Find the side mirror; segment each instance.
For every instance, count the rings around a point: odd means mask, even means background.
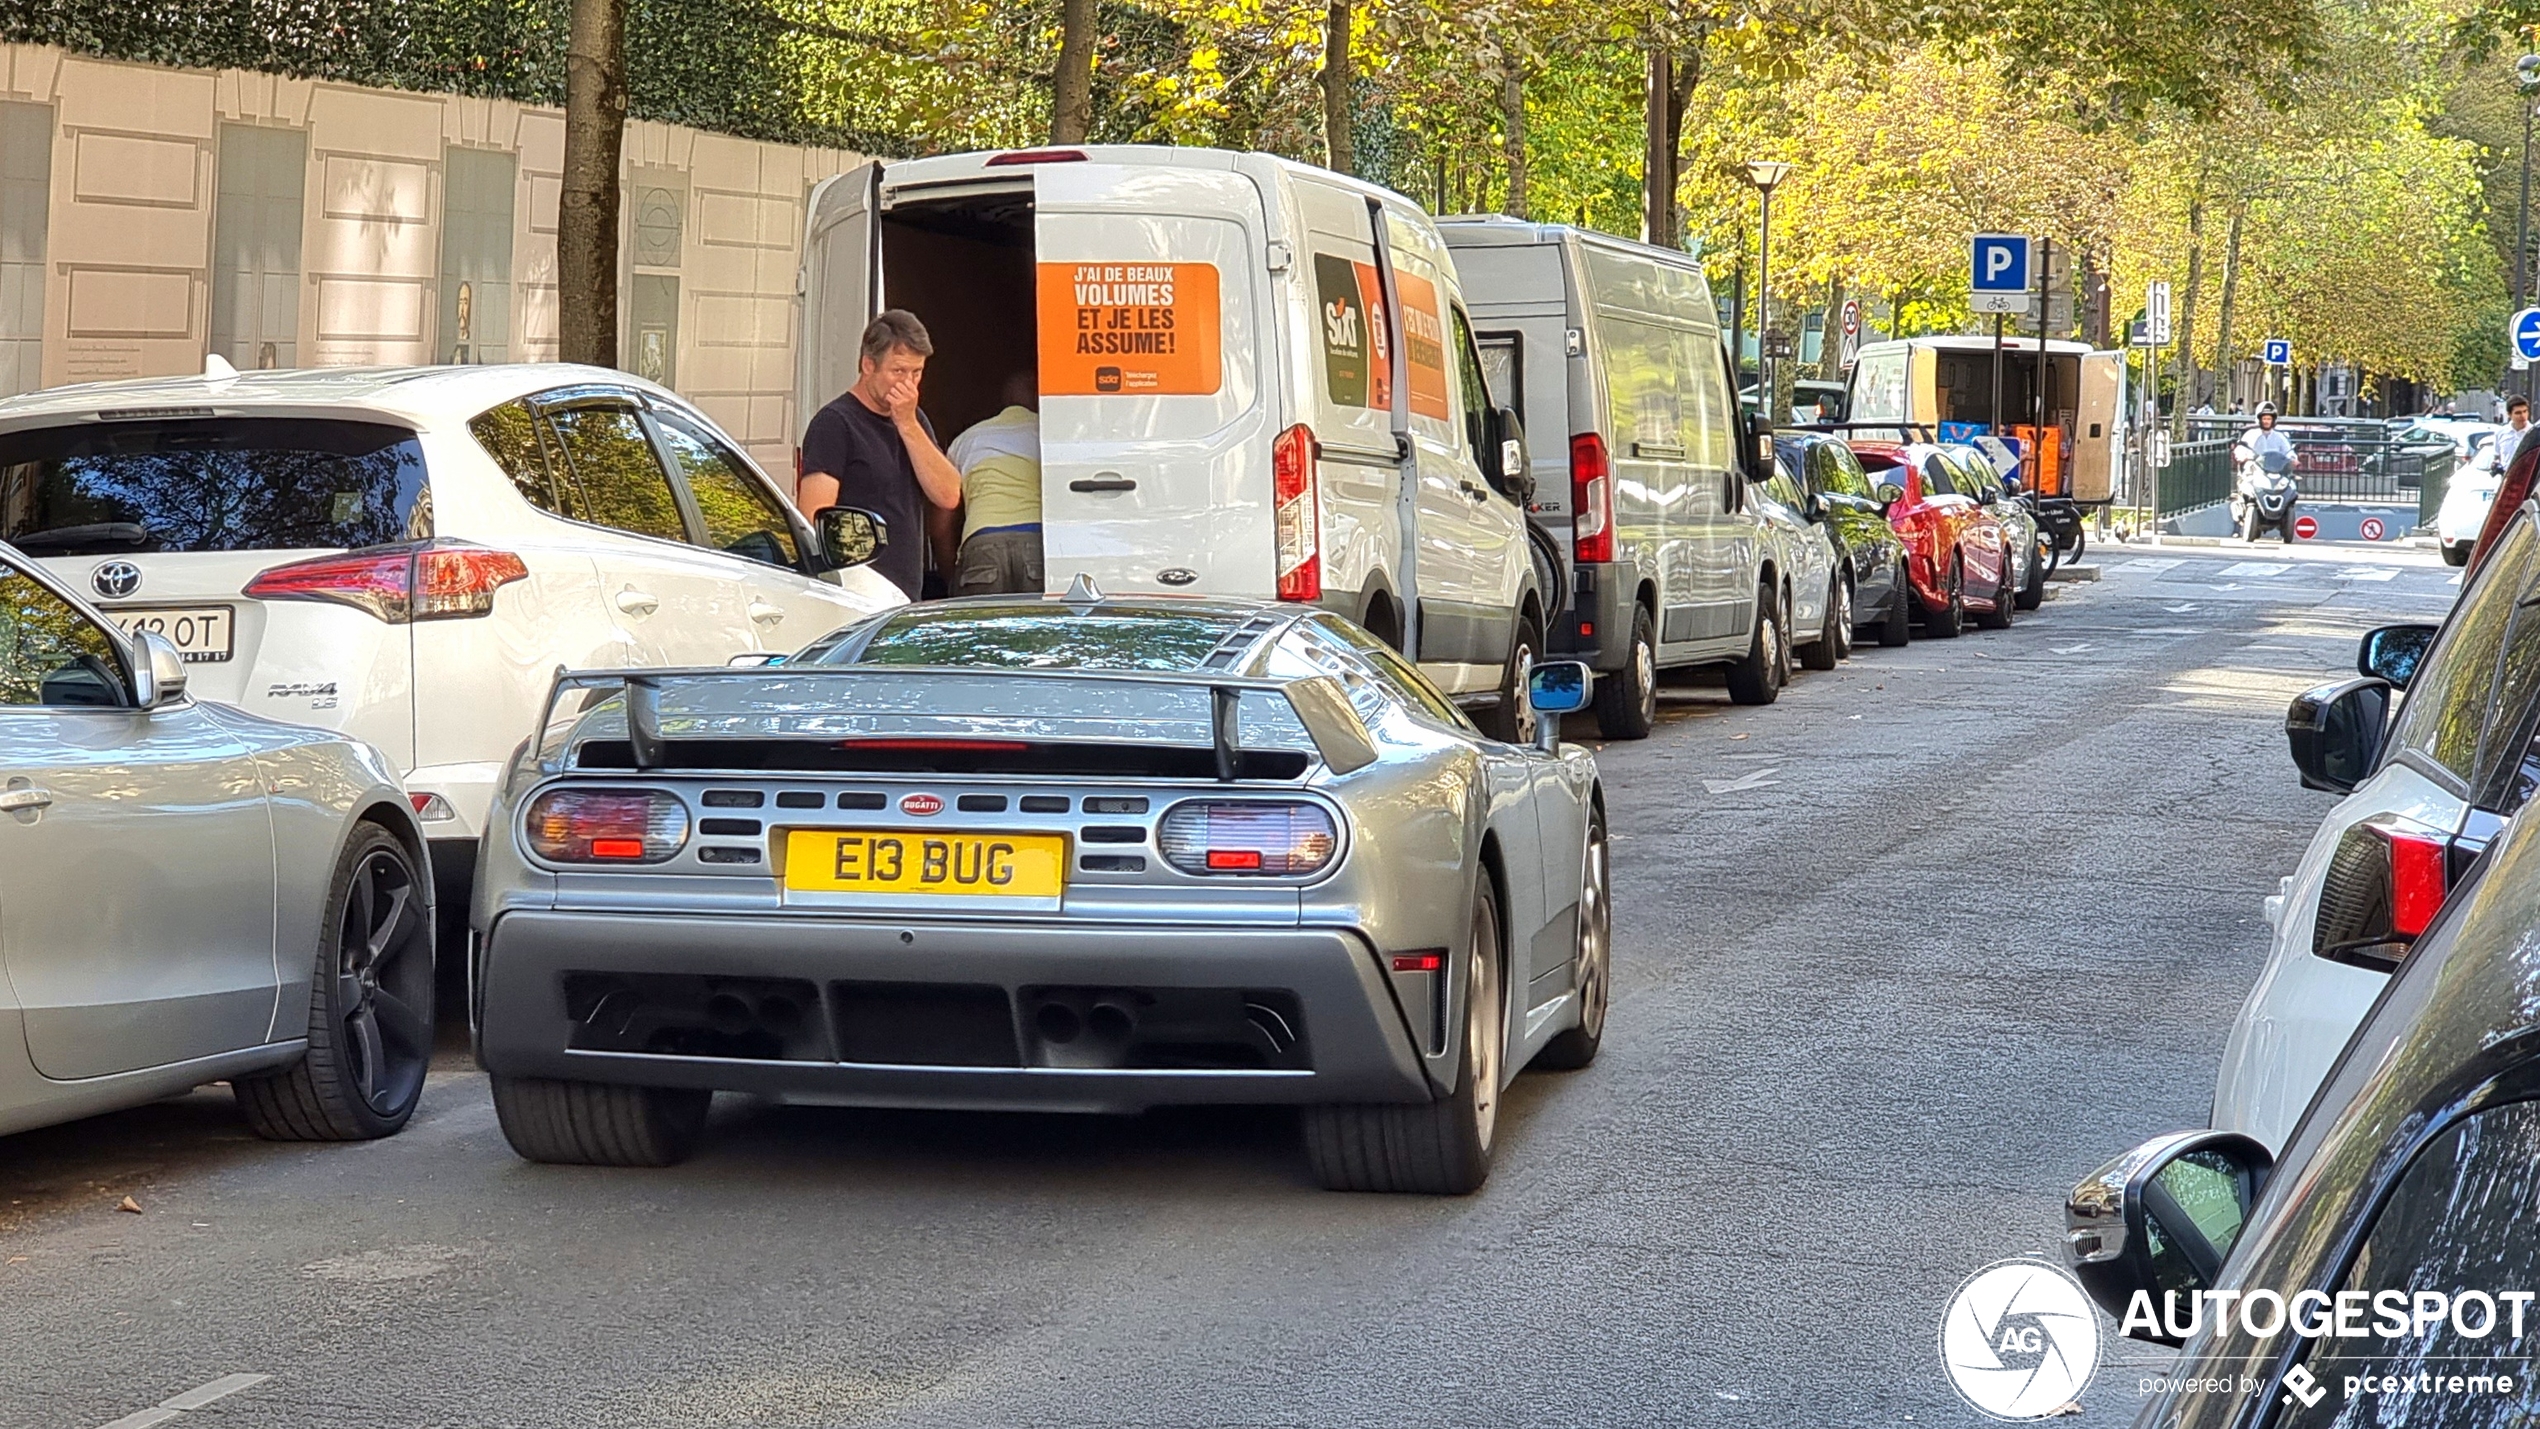
[[[1769,479],[1774,464],[1773,425],[1763,413],[1747,413],[1746,422],[1750,450],[1754,452],[1755,458],[1749,469],[1753,479],[1760,480]]]
[[[172,642],[159,633],[146,631],[139,634],[139,658],[134,673],[134,696],[136,708],[147,710],[174,705],[183,699],[188,681],[188,674],[180,652]]]
[[[2001,480],[2002,493],[2006,497],[2015,497],[2022,489],[2021,479],[2016,475],[2006,475]]]
[[[2294,698],[2284,723],[2293,758],[2305,788],[2345,794],[2369,777],[2377,764],[2386,728],[2391,686],[2379,677],[2364,677],[2317,687]]]
[[[889,538],[887,521],[876,513],[859,508],[832,505],[818,513],[817,521],[822,557],[833,568],[847,568],[868,564],[887,546]]]
[[[1898,483],[1882,481],[1874,488],[1873,495],[1883,509],[1902,501],[1905,494],[1903,489]]]
[[[1502,406],[1491,408],[1485,426],[1486,448],[1476,455],[1491,485],[1523,507],[1531,505],[1535,487],[1528,459],[1521,420],[1513,409]]]
[[[2078,1280],[2130,1337],[2173,1346],[2182,1343],[2195,1311],[2194,1292],[2212,1288],[2244,1229],[2273,1164],[2265,1146],[2238,1132],[2180,1132],[2149,1141],[2107,1163],[2077,1185],[2067,1197],[2066,1253]]]
[[[2386,681],[2395,688],[2405,689],[2437,633],[2438,627],[2424,624],[2401,624],[2381,627],[2368,632],[2359,643],[2357,667],[2359,673]]]
[[[1590,703],[1595,675],[1585,663],[1573,661],[1555,661],[1535,664],[1529,674],[1527,697],[1531,707],[1539,717],[1537,737],[1538,746],[1548,751],[1558,746],[1559,717],[1585,708]]]

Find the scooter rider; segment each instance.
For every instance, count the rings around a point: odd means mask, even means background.
[[[2235,460],[2244,463],[2254,462],[2268,452],[2282,453],[2289,465],[2295,453],[2290,437],[2276,429],[2277,410],[2273,403],[2262,403],[2257,411],[2257,425],[2242,434],[2235,446]]]

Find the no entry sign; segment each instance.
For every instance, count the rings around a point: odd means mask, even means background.
[[[2360,524],[2360,537],[2367,541],[2382,541],[2385,536],[2385,525],[2379,518],[2367,517]]]
[[[2294,533],[2298,538],[2307,540],[2315,538],[2318,528],[2316,520],[2308,515],[2297,516],[2294,526]]]

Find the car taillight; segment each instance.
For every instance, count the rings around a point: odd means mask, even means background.
[[[1594,432],[1575,435],[1571,441],[1572,514],[1575,560],[1581,563],[1608,563],[1614,559],[1614,547],[1610,458],[1601,435]]]
[[[1166,814],[1159,827],[1158,842],[1166,861],[1185,873],[1291,876],[1316,873],[1330,861],[1337,849],[1337,832],[1331,814],[1320,805],[1302,802],[1230,801],[1194,801],[1177,805]]]
[[[643,864],[660,863],[676,854],[689,837],[689,816],[682,801],[658,790],[552,789],[532,801],[524,816],[524,829],[530,848],[542,858],[558,863]]]
[[[2377,970],[2393,968],[2440,911],[2451,885],[2451,839],[2391,815],[2355,824],[2343,835],[2323,879],[2313,936],[2314,952],[2319,956]]]
[[[510,552],[437,541],[423,544],[320,557],[270,568],[254,577],[242,591],[247,597],[271,600],[321,600],[354,606],[391,625],[426,620],[475,617],[491,614],[496,590],[528,575],[524,561]]]
[[[1276,596],[1280,600],[1309,601],[1320,599],[1322,592],[1316,471],[1317,459],[1315,436],[1309,427],[1299,424],[1281,433],[1273,442],[1274,516],[1276,543]]]

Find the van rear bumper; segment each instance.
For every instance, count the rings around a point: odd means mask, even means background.
[[[1621,669],[1629,658],[1630,634],[1637,579],[1634,568],[1624,563],[1576,563],[1570,605],[1554,620],[1546,638],[1548,652],[1583,661],[1600,672]]]

